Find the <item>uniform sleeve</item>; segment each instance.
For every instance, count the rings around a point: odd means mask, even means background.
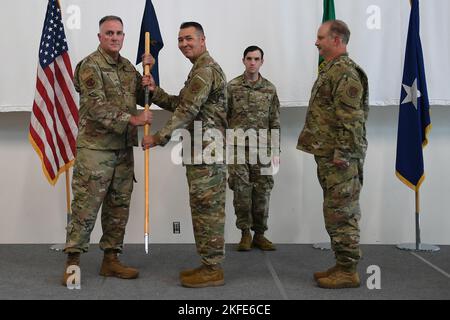
[[[178,102],[171,118],[161,130],[155,134],[156,141],[161,145],[165,145],[169,141],[173,131],[177,129],[186,128],[191,124],[199,112],[202,106],[206,101],[212,88],[212,71],[207,68],[201,70],[192,77],[181,91],[178,97]],[[169,100],[171,98],[167,95]]]
[[[77,91],[80,91],[80,96],[86,109],[86,112],[90,120],[100,123],[104,128],[117,133],[122,134],[127,128],[131,114],[124,112],[121,107],[113,101],[109,101],[106,99],[105,90],[100,69],[96,63],[88,60],[85,60],[84,62],[78,65],[75,74]]]
[[[229,83],[227,86],[226,94],[227,106],[227,119],[228,123],[230,123],[233,107],[232,91],[232,87]]]
[[[270,129],[280,129],[280,104],[279,99],[276,92],[275,93],[272,100],[270,111],[270,120],[269,118]]]
[[[349,161],[354,150],[355,141],[358,141],[358,136],[362,134],[364,117],[364,111],[362,108],[361,104],[363,93],[363,87],[359,79],[346,75],[344,75],[339,81],[335,90],[334,101],[337,120],[336,148],[334,152],[334,159],[346,161]]]
[[[271,102],[269,120],[270,129],[278,129],[279,131],[279,137],[281,141],[280,123],[280,103],[276,91],[272,99],[272,104]],[[279,154],[281,151],[281,142],[280,140],[278,144],[278,148]]]
[[[172,112],[174,112],[180,101],[180,96],[170,95],[165,92],[162,88],[158,87],[157,86],[154,92],[153,91],[152,102],[156,104],[163,109]]]
[[[144,107],[145,105],[145,92],[143,88],[142,87],[142,76],[137,70],[136,72],[136,103],[141,106]]]

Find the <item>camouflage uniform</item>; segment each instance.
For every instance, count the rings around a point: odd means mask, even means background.
[[[345,54],[326,64],[320,72],[312,90],[308,111],[304,128],[299,137],[297,148],[314,155],[318,168],[318,177],[324,193],[324,202],[323,206],[326,229],[331,239],[331,244],[334,251],[338,265],[352,272],[356,271],[356,266],[361,256],[359,245],[359,231],[358,222],[360,218],[359,196],[363,181],[363,166],[367,145],[365,124],[368,114],[368,81],[365,72]],[[348,167],[344,169],[338,168],[330,162],[334,159],[348,162]]]
[[[241,141],[234,139],[233,145],[236,145],[234,163],[229,165],[229,186],[234,192],[234,198],[233,202],[237,218],[236,225],[240,230],[251,229],[258,233],[262,234],[268,229],[267,224],[270,195],[274,182],[272,175],[261,175],[261,169],[270,167],[271,163],[262,163],[258,156],[256,164],[251,162],[250,152],[258,153],[261,145],[253,146],[248,145],[249,140]],[[227,92],[228,98],[228,122],[231,129],[242,129],[244,132],[252,128],[257,134],[259,129],[280,129],[279,108],[279,102],[275,86],[261,75],[255,83],[247,81],[244,74],[228,82]],[[245,148],[245,164],[237,163],[237,155],[239,148]]]
[[[187,128],[194,138],[194,121],[201,121],[202,135],[209,129],[218,129],[224,137],[227,126],[226,113],[226,78],[221,68],[211,57],[208,52],[204,52],[194,63],[184,87],[177,96],[168,95],[163,89],[157,87],[153,93],[152,102],[165,109],[173,112],[172,116],[165,126],[155,134],[156,145],[164,145],[169,141],[174,129]],[[202,258],[202,262],[207,265],[214,265],[222,262],[224,257],[225,192],[226,188],[226,166],[222,164],[206,164],[203,160],[202,164],[194,165],[190,164],[186,165],[186,172],[189,188],[190,202],[195,239],[198,252]],[[210,142],[202,141],[203,150]],[[190,158],[194,160],[194,154]]]
[[[102,204],[102,223],[103,235],[100,241],[101,250],[109,249],[122,250],[126,224],[128,219],[131,194],[133,187],[133,174],[134,168],[132,147],[137,145],[137,128],[129,124],[130,117],[137,114],[136,99],[143,100],[143,92],[141,88],[141,77],[129,60],[122,57],[116,62],[101,47],[80,62],[76,67],[74,79],[75,88],[80,93],[79,128],[79,134],[77,138],[77,157],[75,162],[72,185],[73,197],[71,218],[67,228],[67,236],[65,253],[88,252],[90,236],[94,226],[99,208]]]

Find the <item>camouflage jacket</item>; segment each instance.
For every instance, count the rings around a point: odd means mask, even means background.
[[[177,96],[168,94],[158,86],[152,95],[152,102],[164,109],[173,112],[171,117],[164,127],[154,135],[158,145],[164,145],[169,141],[174,130],[179,129],[186,129],[190,132],[192,147],[194,143],[194,122],[201,121],[201,131],[203,136],[208,129],[214,129],[219,130],[224,138],[227,125],[226,82],[226,78],[224,73],[221,68],[206,51],[195,62],[182,89]],[[211,143],[207,141],[202,141],[202,150]]]
[[[352,158],[364,158],[367,147],[366,132],[365,124],[367,119],[369,110],[368,103],[368,81],[365,72],[345,54],[327,63],[319,73],[318,77],[312,89],[305,125],[299,137],[297,148],[306,152],[319,156],[326,156],[341,160],[348,160]]]
[[[77,147],[82,147],[99,150],[115,150],[137,145],[137,128],[129,124],[130,117],[137,114],[136,103],[138,97],[141,105],[143,98],[143,91],[141,87],[141,77],[129,60],[120,57],[118,62],[114,61],[100,46],[97,50],[79,62],[75,70],[74,79],[75,88],[80,94],[79,127],[79,133],[77,139]]]
[[[268,144],[270,147],[270,129],[280,129],[280,105],[275,86],[269,81],[261,76],[254,84],[245,79],[244,74],[230,81],[227,86],[228,118],[229,128],[236,129],[242,129],[244,132],[250,129],[254,129],[257,134],[259,129],[268,129]],[[242,139],[235,139],[231,143],[238,145],[245,143]],[[253,134],[249,131],[249,137]]]

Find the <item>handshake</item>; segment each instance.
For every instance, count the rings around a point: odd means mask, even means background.
[[[129,123],[134,126],[142,126],[147,124],[151,124],[153,119],[153,115],[151,111],[143,110],[140,114],[135,116],[131,116],[129,120]],[[148,135],[143,137],[142,144],[143,150],[156,146],[157,142],[158,142],[154,135]]]
[[[140,114],[135,116],[131,116],[129,120],[129,123],[134,126],[142,126],[147,124],[151,124],[153,119],[153,115],[151,111],[147,111],[145,110],[140,113]],[[156,146],[157,141],[153,135],[148,135],[143,137],[142,144],[143,150]]]
[[[142,148],[144,150],[151,148],[152,148],[158,145],[160,141],[159,140],[158,136],[152,135],[151,134],[149,135],[144,136],[141,142]]]

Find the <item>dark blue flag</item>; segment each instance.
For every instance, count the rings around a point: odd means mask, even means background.
[[[412,0],[406,48],[403,77],[400,100],[399,118],[397,144],[396,169],[396,174],[401,181],[414,190],[418,191],[424,178],[423,148],[427,143],[427,134],[431,126],[429,110],[429,103],[426,82],[425,72],[422,49],[420,38],[419,17],[419,0]]]
[[[159,85],[159,77],[158,56],[159,52],[162,48],[164,44],[163,43],[155,10],[151,0],[146,0],[143,18],[142,20],[141,27],[139,43],[137,55],[136,64],[140,64],[142,60],[142,56],[145,52],[145,32],[150,32],[150,51],[152,55],[155,59],[155,63],[152,69],[151,73],[157,85]]]

